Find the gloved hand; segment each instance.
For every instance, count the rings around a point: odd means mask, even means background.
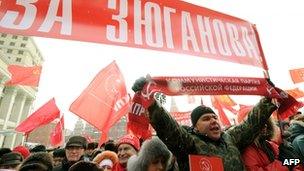
[[[273,87],[275,87],[275,84],[269,79],[271,78],[266,78],[266,79],[270,86],[271,85]]]
[[[146,83],[148,82],[146,78],[144,77],[140,77],[140,78],[136,80],[132,87],[132,89],[134,92],[141,91]]]

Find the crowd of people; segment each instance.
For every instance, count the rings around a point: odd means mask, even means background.
[[[304,170],[304,116],[300,111],[287,121],[282,121],[275,124],[271,116],[277,107],[270,98],[263,98],[256,104],[242,123],[223,130],[219,121],[217,114],[209,107],[202,105],[198,106],[192,111],[191,116],[192,127],[188,127],[178,124],[159,102],[151,98],[147,106],[147,116],[157,135],[146,140],[142,140],[131,134],[124,135],[116,141],[110,140],[100,146],[96,143],[88,143],[85,137],[81,136],[71,136],[64,147],[49,151],[43,145],[39,145],[30,150],[23,146],[18,146],[13,149],[3,148],[0,151],[0,170],[41,171],[135,171],[188,171],[191,167],[191,162],[189,162],[189,155],[196,155],[220,158],[223,170],[228,171],[239,171],[243,170],[262,171],[273,171]],[[146,80],[141,79],[136,81],[132,89],[136,92],[140,92]],[[285,159],[299,159],[303,162],[296,165],[284,165]]]

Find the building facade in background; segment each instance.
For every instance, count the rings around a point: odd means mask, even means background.
[[[97,129],[85,121],[80,118],[79,117],[77,121],[75,124],[74,129],[71,134],[71,136],[74,135],[81,135],[94,142],[98,142],[100,138],[101,134]],[[117,139],[126,134],[127,131],[126,130],[127,120],[126,116],[123,116],[110,130],[108,134],[108,138],[113,140],[117,140]],[[68,139],[69,137],[69,136],[65,138]]]
[[[31,37],[14,35],[2,33],[0,33],[0,131],[0,147],[7,147],[12,148],[22,143],[24,139],[23,135],[14,131],[15,127],[29,115],[32,111],[32,105],[37,93],[38,89],[34,87],[24,86],[6,86],[5,83],[7,81],[11,78],[11,74],[8,72],[7,67],[12,64],[25,66],[29,66],[42,65],[43,59],[41,54],[37,46],[34,41]]]

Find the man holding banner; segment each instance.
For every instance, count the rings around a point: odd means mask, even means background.
[[[244,123],[227,130],[228,131],[222,131],[218,118],[214,111],[210,108],[205,106],[199,106],[193,110],[191,114],[192,130],[187,131],[180,126],[161,105],[158,101],[151,97],[152,93],[148,93],[150,97],[146,97],[142,96],[143,107],[148,110],[150,123],[156,131],[158,136],[167,146],[172,153],[176,156],[180,170],[184,171],[189,170],[189,158],[191,163],[190,167],[195,164],[190,159],[195,155],[202,155],[201,162],[203,158],[217,158],[223,166],[222,168],[229,171],[234,170],[240,171],[241,170],[245,170],[240,154],[243,149],[252,143],[262,128],[261,126],[265,124],[268,118],[269,118],[273,111],[277,109],[276,105],[272,103],[270,98],[263,98],[250,112],[247,119]],[[136,81],[132,88],[136,93],[143,95],[144,89],[143,91],[144,86],[148,81],[142,78]]]

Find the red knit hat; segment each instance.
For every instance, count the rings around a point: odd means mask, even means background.
[[[133,135],[129,134],[127,135],[126,135],[120,138],[118,142],[118,147],[122,144],[128,144],[132,145],[135,149],[135,150],[139,151],[140,147],[140,142],[138,138]]]
[[[22,145],[16,147],[11,151],[20,153],[23,157],[25,160],[30,154],[30,152],[28,148],[24,146],[20,146]]]

